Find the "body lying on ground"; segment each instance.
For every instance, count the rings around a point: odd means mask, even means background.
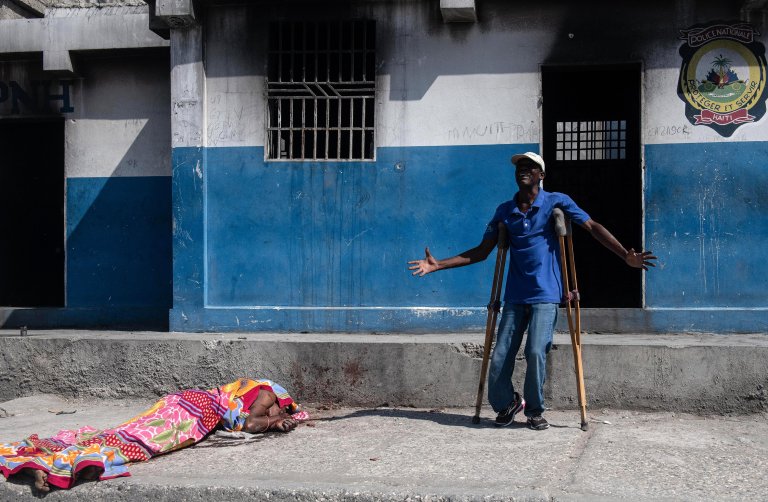
[[[195,444],[203,439],[216,428],[253,433],[272,431],[289,432],[308,417],[281,386],[267,379],[253,380],[243,378],[229,384],[210,390],[185,390],[165,396],[147,410],[114,428],[99,430],[87,426],[76,430],[63,430],[49,438],[40,438],[35,434],[19,442],[0,444],[0,470],[6,478],[15,474],[33,475],[35,487],[42,492],[49,491],[51,486],[68,489],[78,480],[103,480],[129,475],[127,464],[142,461]]]

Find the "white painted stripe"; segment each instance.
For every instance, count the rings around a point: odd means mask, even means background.
[[[171,135],[173,147],[196,147],[205,146],[205,110],[206,82],[203,61],[203,31],[201,26],[195,26],[184,30],[171,30]]]
[[[154,121],[157,127],[153,127],[150,119],[121,119],[117,120],[99,119],[71,119],[66,121],[65,131],[65,165],[68,178],[95,177],[170,176],[170,139],[166,121]]]
[[[513,74],[438,75],[419,99],[400,101],[389,97],[398,95],[398,90],[391,88],[389,76],[380,77],[377,104],[377,144],[384,147],[415,146],[476,145],[535,143],[540,143],[539,113],[537,107],[539,88],[539,73],[520,73]]]
[[[419,99],[397,99],[404,93],[392,86],[389,75],[378,76],[376,104],[376,143],[378,147],[441,146],[540,143],[539,113],[537,107],[539,88],[539,73],[519,73],[515,74],[445,75],[437,76]],[[237,76],[232,77],[208,78],[206,84],[207,100],[206,141],[210,147],[237,146],[263,146],[265,141],[265,86],[263,76]]]
[[[263,76],[236,76],[225,78],[208,78],[206,84],[207,101],[206,144],[210,147],[263,146],[265,141],[265,128],[266,104],[264,99],[265,93],[265,81]]]

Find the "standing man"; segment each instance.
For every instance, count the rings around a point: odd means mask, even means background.
[[[503,222],[508,231],[510,259],[503,309],[489,371],[488,399],[497,415],[495,422],[497,426],[506,426],[512,423],[516,414],[524,409],[528,426],[536,431],[546,429],[550,426],[541,414],[545,411],[543,391],[546,371],[546,358],[552,344],[554,330],[563,293],[558,240],[550,220],[554,208],[559,208],[573,221],[589,232],[595,239],[617,255],[629,266],[646,270],[656,258],[651,252],[626,250],[606,228],[592,219],[565,194],[545,191],[539,187],[545,176],[544,160],[537,153],[527,152],[512,156],[518,190],[513,199],[499,205],[484,234],[482,242],[477,246],[451,258],[437,260],[426,247],[425,258],[408,262],[414,275],[423,276],[435,271],[469,265],[485,260],[497,244],[499,222]],[[516,356],[527,328],[528,336],[524,352],[528,364],[523,389],[524,399],[515,391],[511,381]]]

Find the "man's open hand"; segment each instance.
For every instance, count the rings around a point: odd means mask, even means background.
[[[408,270],[413,270],[412,275],[423,276],[438,269],[438,260],[431,255],[428,246],[425,250],[425,259],[409,261],[408,264],[411,265]]]
[[[651,261],[658,258],[649,251],[634,252],[636,251],[634,249],[630,249],[625,257],[625,262],[630,266],[634,268],[641,268],[646,271],[648,270],[647,266],[656,267],[655,262]]]

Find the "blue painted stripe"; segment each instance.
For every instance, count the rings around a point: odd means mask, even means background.
[[[287,307],[256,309],[233,308],[173,309],[170,316],[170,330],[187,332],[206,331],[237,332],[243,331],[310,332],[380,332],[425,333],[463,331],[478,331],[486,324],[487,308],[459,309],[424,309],[414,308],[392,309],[385,308],[373,309],[338,308],[334,309],[322,308],[295,308]]]
[[[731,142],[723,143],[664,145],[647,145],[645,150],[646,166],[646,247],[659,255],[660,269],[646,275],[646,304],[650,307],[680,308],[725,307],[747,308],[768,306],[766,291],[768,263],[763,256],[768,229],[768,142]]]
[[[67,297],[67,308],[94,307],[98,308],[139,307],[166,309],[171,306],[171,260],[170,177],[115,177],[111,178],[67,178],[67,256],[66,263]]]
[[[293,332],[368,332],[401,333],[476,332],[484,329],[487,317],[487,309],[423,309],[413,308],[391,309],[302,309],[290,308],[260,309],[226,308],[216,309],[209,308],[193,310],[171,310],[170,323],[171,331],[209,331],[232,332],[264,331]],[[748,309],[710,310],[677,308],[669,310],[641,309],[582,309],[582,329],[587,332],[630,333],[675,333],[696,332],[719,333],[768,333],[768,313],[765,309],[752,310]],[[568,333],[567,317],[561,308],[557,329],[560,333]]]
[[[204,263],[205,259],[204,232],[205,221],[204,212],[204,149],[191,148],[174,148],[172,152],[172,203],[173,225],[172,235],[173,249],[173,303],[175,307],[202,308],[204,304]]]
[[[537,144],[455,147],[379,148],[376,162],[265,162],[263,148],[178,148],[173,150],[174,272],[174,309],[171,314],[171,328],[195,331],[216,329],[236,319],[241,307],[262,306],[340,308],[338,313],[320,316],[312,329],[347,330],[357,317],[368,321],[373,314],[346,313],[347,307],[419,307],[480,308],[481,317],[488,301],[493,262],[418,279],[409,274],[406,261],[422,257],[426,244],[439,257],[451,256],[479,243],[485,226],[499,203],[510,198],[516,190],[509,160],[512,153],[537,149]],[[262,329],[301,329],[313,315],[307,310],[282,322],[266,321]],[[447,315],[447,326],[477,326],[476,312]],[[468,325],[457,319],[473,317]]]
[[[214,148],[206,150],[207,264],[207,306],[269,305],[304,306],[474,306],[486,304],[493,263],[417,279],[408,274],[406,261],[422,257],[426,244],[440,258],[454,255],[479,243],[486,223],[499,203],[510,198],[516,189],[509,162],[510,153],[534,149],[535,145],[477,147],[379,148],[376,162],[326,163],[264,163],[262,148]]]
[[[421,331],[478,329],[484,325],[493,261],[416,280],[407,272],[405,261],[421,257],[426,244],[439,257],[451,256],[478,243],[485,223],[499,202],[509,199],[515,190],[508,159],[512,152],[537,149],[535,145],[495,145],[472,147],[379,148],[376,162],[330,163],[264,163],[262,148],[175,149],[174,154],[174,254],[175,302],[170,318],[171,329],[190,331],[222,330],[339,331]],[[766,143],[762,142],[646,146],[646,247],[660,255],[660,267],[646,276],[647,309],[637,322],[653,331],[743,331],[766,324],[763,279],[768,271],[757,250],[766,235]],[[730,308],[730,317],[701,308]]]

